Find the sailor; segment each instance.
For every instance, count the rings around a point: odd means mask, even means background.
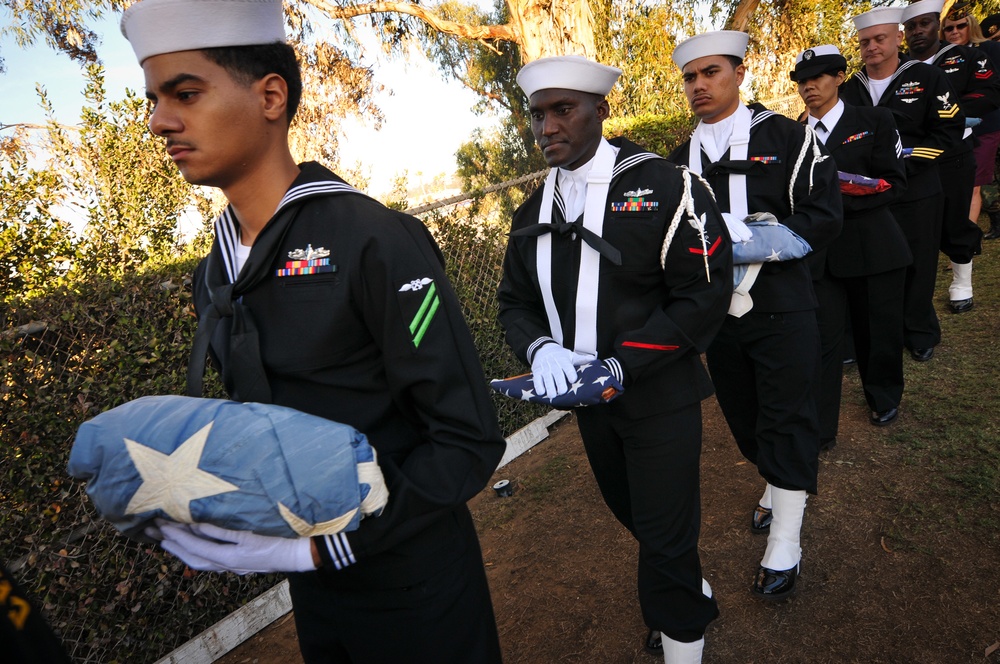
[[[834,45],[820,45],[799,53],[791,77],[808,109],[806,120],[829,151],[840,173],[844,220],[842,232],[832,244],[809,258],[819,305],[817,310],[822,346],[822,368],[817,400],[822,444],[829,445],[836,437],[841,404],[845,320],[851,320],[853,346],[871,423],[880,427],[896,420],[903,391],[903,300],[906,266],[913,261],[904,235],[889,210],[889,204],[901,195],[907,184],[900,140],[891,113],[883,108],[861,108],[843,103],[837,93],[846,76],[847,61]]]
[[[973,308],[972,267],[973,256],[980,254],[983,234],[977,223],[970,218],[976,175],[973,129],[985,117],[1000,108],[1000,80],[987,54],[972,47],[940,40],[940,14],[945,0],[921,0],[905,7],[901,18],[910,57],[937,67],[945,74],[958,96],[958,103],[966,117],[965,139],[940,156],[939,173],[944,193],[944,206],[940,249],[951,259],[952,281],[949,287],[949,310],[953,313],[965,313]]]
[[[625,388],[614,401],[574,409],[583,442],[599,488],[612,513],[639,541],[638,592],[643,617],[649,629],[645,646],[672,664],[700,663],[706,626],[719,614],[708,583],[704,581],[697,547],[700,525],[699,466],[702,427],[701,403],[713,390],[700,358],[726,315],[733,279],[729,237],[708,188],[699,178],[625,139],[604,140],[601,126],[611,111],[605,98],[622,71],[576,56],[542,58],[524,66],[516,79],[528,98],[533,135],[551,169],[544,183],[514,214],[499,293],[500,321],[513,352],[531,368],[534,386],[549,395],[574,390],[579,366],[600,360]]]
[[[973,127],[972,132],[976,142],[973,148],[976,165],[975,179],[969,218],[977,222],[982,212],[986,212],[991,224],[983,239],[997,239],[1000,235],[1000,204],[995,183],[996,158],[1000,140],[1000,109],[983,116],[980,123]],[[959,0],[941,20],[941,39],[951,43],[972,47],[989,57],[995,72],[1000,68],[1000,44],[984,34],[983,30],[996,26],[988,23],[989,18],[981,25],[971,11],[971,3]],[[994,36],[1000,38],[1000,30]]]
[[[914,360],[921,362],[930,360],[941,337],[940,325],[933,304],[942,223],[943,193],[938,165],[945,151],[961,145],[965,122],[956,92],[940,69],[899,54],[903,36],[899,26],[903,10],[899,7],[880,7],[854,17],[864,67],[844,83],[840,95],[845,102],[860,107],[883,106],[893,113],[901,139],[907,166],[907,187],[904,195],[890,207],[907,238],[914,259],[907,272],[904,306],[904,343]]]
[[[313,537],[285,538],[214,528],[210,538],[197,529],[168,524],[149,534],[162,538],[162,546],[196,570],[287,573],[300,650],[305,662],[500,662],[499,642],[477,535],[465,502],[485,486],[505,450],[476,351],[432,237],[418,220],[380,205],[316,162],[295,163],[288,146],[288,131],[302,88],[294,50],[285,40],[282,0],[141,0],[123,13],[122,27],[144,71],[147,97],[153,102],[149,130],[165,139],[167,152],[189,183],[220,188],[230,203],[215,223],[215,243],[194,274],[193,299],[200,318],[188,381],[192,396],[199,396],[206,355],[212,354],[231,399],[285,406],[351,426],[368,436],[389,489],[388,504],[379,516],[364,519],[355,531]],[[257,459],[246,458],[248,474]]]
[[[763,494],[749,521],[753,533],[768,533],[767,547],[752,585],[752,593],[760,599],[785,599],[795,591],[801,555],[800,535],[807,495],[816,493],[820,441],[814,395],[819,369],[820,347],[811,274],[804,256],[831,243],[841,230],[842,207],[835,165],[813,130],[755,104],[747,106],[740,102],[739,89],[747,70],[743,63],[749,38],[745,32],[717,31],[693,36],[675,47],[672,58],[682,72],[686,97],[700,122],[689,139],[668,157],[705,177],[711,185],[734,239],[734,263],[743,276],[734,293],[727,318],[706,356],[721,408],[742,454],[751,461],[766,484]],[[776,251],[757,262],[741,264],[739,252],[766,242],[765,231],[780,229],[800,241],[806,251]]]

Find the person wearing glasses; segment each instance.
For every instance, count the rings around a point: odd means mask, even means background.
[[[973,128],[973,136],[977,139],[973,151],[976,167],[974,186],[970,210],[970,220],[977,221],[984,208],[990,219],[990,227],[984,236],[985,239],[997,239],[1000,235],[1000,193],[994,185],[997,152],[1000,147],[1000,109],[984,116],[981,123]],[[1000,69],[1000,44],[995,40],[1000,39],[1000,14],[988,17],[982,26],[971,12],[969,3],[962,2],[955,5],[944,18],[941,28],[941,39],[953,44],[978,48],[989,57],[995,70]],[[984,35],[984,28],[992,33],[989,37]]]

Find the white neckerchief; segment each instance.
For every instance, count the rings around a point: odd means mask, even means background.
[[[701,151],[703,146],[712,162],[719,161],[728,148],[730,160],[747,160],[752,111],[741,103],[730,117],[719,122],[725,122],[732,118],[732,127],[728,132],[723,128],[720,132],[705,123],[699,123],[692,135],[689,148],[688,164],[691,171],[701,175],[702,169]],[[746,191],[746,176],[742,173],[731,173],[729,177],[729,206],[728,211],[742,220],[748,215],[748,207]],[[727,138],[724,144],[717,143],[716,138]],[[714,147],[717,154],[714,158],[710,151]]]
[[[571,348],[578,353],[597,354],[597,303],[601,254],[581,239],[580,246],[581,255],[577,284],[577,296],[575,306],[575,338]],[[605,210],[609,187],[618,150],[602,138],[586,176],[585,203],[583,215],[583,226],[598,236],[602,235]],[[552,286],[552,236],[548,233],[538,237],[536,244],[536,267],[541,292],[552,337],[561,345],[568,347],[564,342],[560,317],[554,301]],[[538,223],[552,223],[552,210],[557,177],[560,169],[551,169],[544,184]]]
[[[806,116],[808,124],[816,130],[817,136],[824,144],[841,118],[843,114],[845,106],[841,99],[821,118],[817,118],[811,115]],[[816,126],[821,121],[825,129],[821,129]]]
[[[742,103],[732,115],[733,121],[731,133],[726,144],[716,145],[721,158],[728,148],[730,161],[746,160],[748,155],[750,126],[753,113]],[[762,264],[756,263],[749,265],[744,277],[734,290],[730,306],[729,313],[737,317],[742,316],[752,308],[752,300],[748,294],[757,277]],[[729,173],[729,206],[727,211],[742,220],[749,215],[747,198],[746,177],[745,173]],[[689,148],[689,168],[701,176],[702,169],[701,152],[703,145],[714,143],[716,134],[710,126],[700,123],[693,133]],[[712,155],[706,150],[711,160]]]

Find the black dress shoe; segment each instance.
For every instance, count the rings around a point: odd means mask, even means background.
[[[911,357],[916,361],[921,362],[929,361],[933,357],[934,351],[934,347],[928,348],[915,348],[910,350]]]
[[[843,359],[842,363],[846,366],[855,364],[857,362],[856,358],[850,357]]]
[[[772,520],[772,510],[759,505],[755,507],[752,517],[750,528],[753,534],[768,534],[769,532]]]
[[[758,598],[769,601],[778,601],[786,599],[792,596],[796,589],[796,581],[798,574],[799,564],[789,570],[779,571],[769,569],[762,566],[759,569],[751,590],[753,595]]]
[[[836,447],[837,441],[835,437],[833,438],[820,438],[820,447],[820,452],[829,451]]]
[[[873,425],[878,426],[884,426],[890,424],[896,420],[898,416],[898,408],[893,407],[882,411],[873,411],[870,420]]]
[[[650,629],[644,642],[644,650],[651,655],[655,655],[661,658],[663,657],[663,650],[661,633],[657,630]]]
[[[948,306],[951,313],[958,314],[967,312],[973,309],[974,303],[973,298],[971,298],[960,300],[951,300]]]

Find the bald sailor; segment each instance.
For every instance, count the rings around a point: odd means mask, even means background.
[[[668,159],[703,175],[711,185],[734,239],[734,262],[741,277],[719,334],[708,349],[706,358],[721,408],[742,455],[754,464],[765,486],[758,504],[748,516],[751,533],[768,535],[766,548],[750,588],[755,598],[781,601],[796,592],[801,553],[800,533],[808,493],[816,493],[820,442],[815,396],[820,367],[820,339],[815,312],[817,301],[805,256],[830,244],[840,232],[843,214],[835,164],[812,129],[770,111],[759,104],[743,105],[739,90],[747,71],[743,62],[750,37],[739,31],[717,31],[696,35],[678,45],[671,56],[682,73],[686,96],[699,123],[690,138],[672,153]],[[741,256],[745,250],[759,246],[775,248],[765,256]],[[776,230],[798,244],[773,245]]]
[[[903,37],[900,25],[904,9],[900,7],[881,7],[853,17],[864,66],[843,84],[840,95],[845,102],[860,107],[880,106],[892,112],[899,132],[906,163],[907,185],[905,192],[890,207],[908,242],[914,260],[907,270],[904,297],[904,343],[914,361],[923,362],[932,359],[935,347],[941,340],[941,328],[933,303],[937,271],[937,257],[941,241],[944,195],[938,168],[943,154],[961,144],[965,122],[956,92],[940,69],[899,53]]]
[[[708,583],[704,581],[697,547],[700,527],[699,464],[701,448],[701,402],[713,392],[700,358],[724,319],[732,287],[731,245],[726,228],[705,184],[696,176],[625,139],[604,140],[601,127],[611,110],[605,98],[622,71],[576,56],[543,58],[525,65],[516,77],[529,102],[532,133],[551,169],[545,181],[514,214],[499,290],[500,320],[512,351],[531,369],[536,388],[558,395],[576,389],[580,366],[601,361],[623,385],[625,391],[611,402],[574,409],[592,470],[609,509],[639,542],[638,591],[643,617],[649,629],[645,646],[671,664],[700,663],[706,626],[719,614]]]

